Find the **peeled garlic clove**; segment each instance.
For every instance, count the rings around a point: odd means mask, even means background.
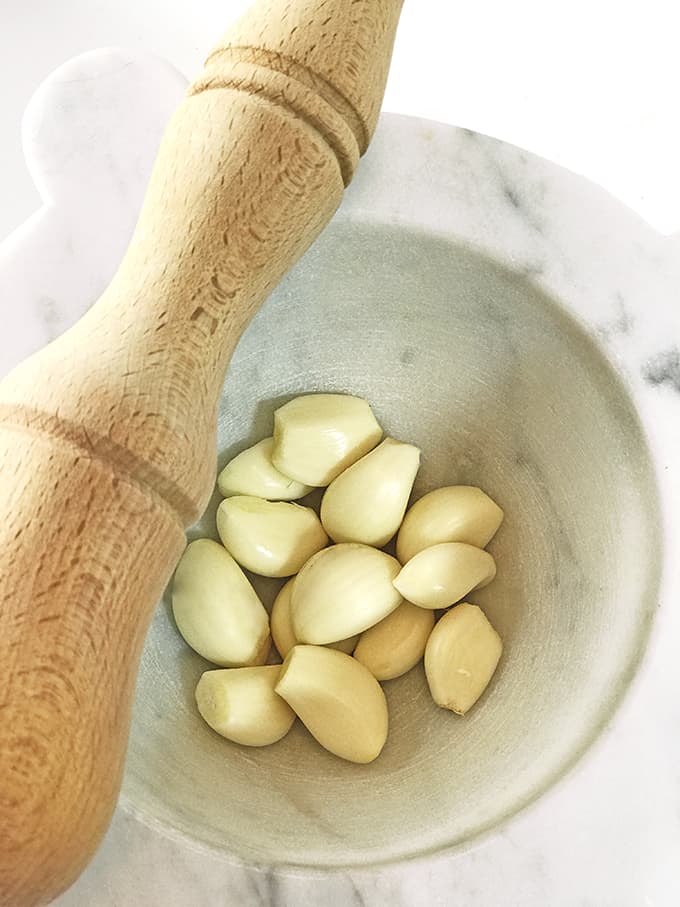
[[[295,579],[293,578],[282,587],[274,602],[270,619],[272,636],[277,650],[282,658],[285,658],[289,651],[299,642],[295,636],[292,623],[290,609],[290,603],[292,588]],[[359,639],[358,634],[328,645],[333,648],[350,655],[354,650]]]
[[[385,545],[399,529],[420,463],[420,450],[414,446],[388,438],[333,480],[324,495],[321,507],[321,521],[328,535],[336,542],[359,542],[377,547]]]
[[[411,669],[423,656],[428,638],[434,626],[434,612],[414,605],[405,601],[388,616],[362,634],[354,652],[354,658],[368,668],[376,679],[380,681],[393,679],[402,675]]]
[[[337,394],[316,394],[296,398],[279,408],[274,415],[274,444],[272,459],[274,466],[287,476],[311,486],[326,486],[345,469],[373,448],[381,438],[382,432],[367,402],[361,398]]]
[[[275,690],[291,706],[310,732],[322,746],[339,757],[357,763],[370,763],[380,754],[386,740],[388,729],[388,713],[386,699],[380,686],[368,669],[350,656],[335,650],[319,646],[299,645],[293,648],[285,659]]]
[[[456,542],[435,545],[418,553],[406,563],[394,581],[394,586],[405,599],[423,608],[438,609],[447,607],[462,599],[469,591],[482,588],[493,580],[496,574],[496,566],[493,558],[488,552],[470,545]]]
[[[175,621],[182,636],[193,649],[209,661],[225,667],[259,664],[266,660],[270,644],[268,615],[257,595],[238,565],[228,552],[218,543],[208,539],[199,539],[188,544],[175,572],[172,595],[172,604]]]
[[[223,501],[217,511],[217,528],[222,542],[238,563],[257,574],[270,577],[285,577],[296,573],[309,558],[327,544],[328,539],[317,515],[311,508],[287,502],[271,502],[249,496],[234,496]]]
[[[432,697],[437,705],[463,715],[471,708],[483,693],[494,673],[502,653],[502,642],[498,634],[479,607],[469,603],[461,603],[447,613],[438,621],[427,642],[424,659],[425,672]]]
[[[226,465],[220,473],[217,481],[218,489],[223,496],[242,495],[254,496],[273,501],[290,501],[298,499],[308,494],[313,488],[282,475],[273,465],[271,459],[274,438],[270,437],[241,452]]]
[[[423,549],[445,542],[462,542],[484,549],[500,526],[504,516],[503,512],[494,501],[478,487],[460,485],[443,487],[426,494],[409,509],[400,528],[397,540],[397,557],[403,565]]]
[[[344,543],[323,550],[310,559],[296,577],[291,596],[291,614],[295,637],[302,642],[320,645],[335,642],[364,631],[385,617],[401,603],[401,597],[392,582],[399,572],[400,566],[397,560],[384,552],[362,544]]]
[[[236,743],[251,746],[264,746],[277,742],[288,732],[295,719],[295,714],[288,704],[274,692],[281,670],[280,665],[206,671],[201,677],[195,691],[195,696],[199,712],[208,725],[220,735]]]

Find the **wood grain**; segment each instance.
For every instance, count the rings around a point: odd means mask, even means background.
[[[75,879],[95,850],[107,826],[119,790],[139,655],[152,611],[184,546],[184,529],[201,514],[214,484],[216,407],[227,364],[243,329],[276,283],[314,239],[333,214],[375,127],[402,0],[262,0],[234,25],[215,50],[167,128],[133,240],[108,290],[75,327],[13,371],[0,385],[0,821],[0,906],[29,907],[47,903]]]

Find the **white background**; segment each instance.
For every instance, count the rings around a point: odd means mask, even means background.
[[[433,118],[479,130],[530,149],[594,179],[619,196],[665,233],[680,230],[680,62],[677,0],[551,0],[406,0],[384,105],[387,110]],[[101,46],[120,45],[148,50],[165,57],[188,76],[195,74],[215,38],[247,4],[245,0],[0,0],[0,239],[36,208],[38,199],[22,160],[20,131],[22,113],[34,89],[50,71],[70,56]]]

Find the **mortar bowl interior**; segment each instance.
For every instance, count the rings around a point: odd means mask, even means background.
[[[347,763],[322,750],[298,722],[280,743],[261,749],[244,748],[220,738],[201,721],[192,698],[195,684],[208,665],[185,645],[173,624],[168,593],[155,614],[143,657],[124,784],[124,799],[148,820],[247,862],[326,868],[377,864],[461,846],[510,818],[558,780],[595,738],[621,699],[643,649],[654,609],[660,568],[657,490],[645,438],[626,390],[595,341],[555,300],[526,278],[467,246],[403,227],[334,223],[284,280],[251,323],[235,352],[224,388],[218,430],[219,464],[272,431],[272,410],[295,394],[319,391],[353,393],[367,398],[388,435],[420,445],[423,458],[413,497],[444,484],[478,484],[503,506],[506,520],[490,547],[499,567],[496,581],[469,599],[481,605],[504,640],[504,654],[489,689],[468,716],[460,718],[433,705],[421,665],[384,686],[390,709],[389,739],[378,761],[364,767]],[[215,536],[215,500],[191,535]],[[269,605],[281,583],[262,580],[257,587]]]

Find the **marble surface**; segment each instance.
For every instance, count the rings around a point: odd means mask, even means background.
[[[585,759],[531,809],[466,851],[379,870],[320,875],[241,867],[178,838],[163,835],[120,806],[100,852],[75,886],[56,902],[61,907],[143,905],[343,905],[550,905],[554,907],[670,907],[680,902],[680,726],[678,647],[680,640],[680,583],[671,552],[680,535],[680,329],[679,317],[680,241],[662,236],[594,186],[528,154],[463,130],[386,118],[339,216],[410,224],[469,242],[533,278],[559,299],[588,327],[625,379],[648,434],[663,494],[668,566],[652,643],[623,705]],[[152,58],[117,50],[81,57],[62,68],[39,91],[26,118],[26,154],[45,206],[0,247],[0,300],[3,329],[0,339],[0,373],[73,323],[107,283],[128,237],[162,127],[183,89],[183,80],[169,67]],[[398,135],[400,155],[387,154]]]

